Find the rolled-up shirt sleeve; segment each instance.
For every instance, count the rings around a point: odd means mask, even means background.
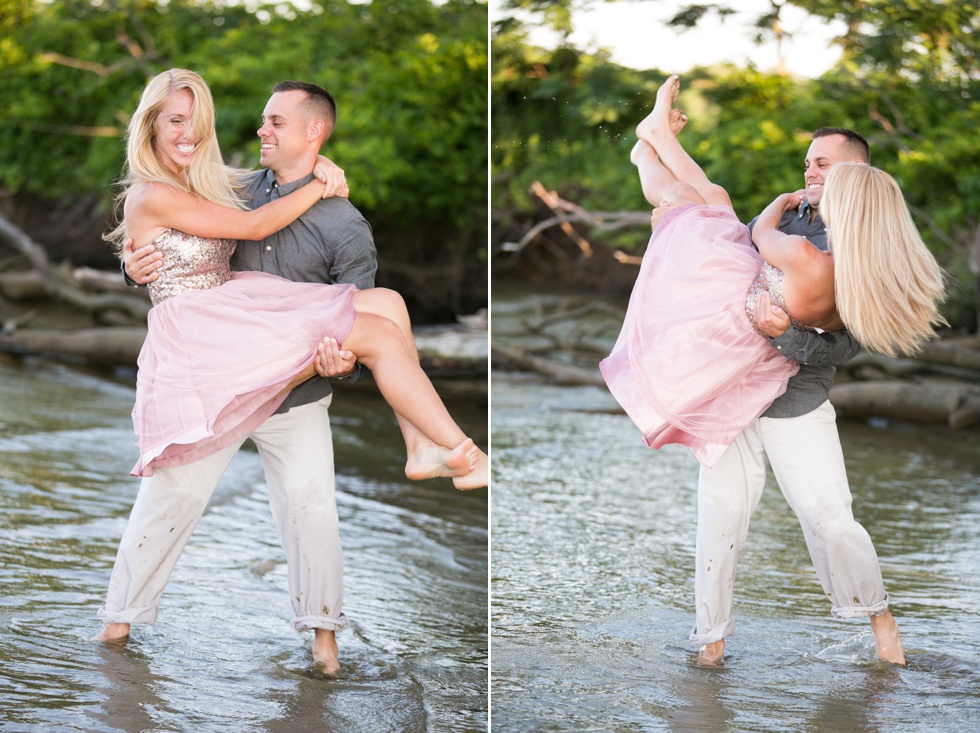
[[[847,362],[860,352],[862,346],[846,329],[834,331],[819,332],[807,331],[790,328],[782,335],[769,342],[783,356],[799,364],[809,364],[819,366],[838,366]]]

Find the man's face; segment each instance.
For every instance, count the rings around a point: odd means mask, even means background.
[[[844,136],[835,134],[820,137],[813,140],[808,150],[805,160],[805,170],[804,174],[807,200],[811,207],[818,208],[823,194],[825,180],[832,167],[840,162],[854,162],[848,160],[845,153],[845,145],[848,139]]]
[[[274,172],[288,169],[297,164],[309,150],[310,142],[310,117],[305,105],[306,93],[299,90],[274,93],[270,98],[263,112],[263,123],[257,132],[261,140],[260,164]]]

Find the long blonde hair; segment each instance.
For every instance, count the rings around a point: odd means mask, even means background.
[[[132,187],[138,183],[147,182],[163,183],[227,207],[245,209],[242,192],[246,172],[226,167],[222,160],[215,129],[215,109],[210,89],[201,76],[193,71],[175,68],[161,73],[150,80],[144,89],[138,106],[129,123],[127,134],[127,154],[125,172],[120,184],[122,188],[115,201],[119,224],[103,237],[119,249],[128,236],[124,218],[120,214],[121,206]],[[193,97],[192,115],[190,123],[193,139],[198,140],[198,149],[186,171],[179,175],[163,164],[157,154],[155,128],[158,116],[172,93],[181,90],[187,90]]]
[[[845,325],[864,346],[891,356],[919,351],[924,341],[934,336],[934,325],[948,325],[937,309],[944,296],[944,275],[916,229],[900,188],[893,178],[882,170],[863,164],[837,163],[828,174],[821,204],[821,215],[827,227],[833,259],[837,310]]]

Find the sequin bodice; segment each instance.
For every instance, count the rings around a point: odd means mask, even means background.
[[[755,309],[757,300],[760,294],[768,292],[772,304],[779,307],[789,314],[789,310],[786,306],[782,291],[783,275],[782,271],[764,262],[760,271],[750,286],[746,294],[745,311],[750,322],[756,330],[765,335],[759,328],[755,320]],[[791,324],[796,328],[802,330],[812,330],[811,328],[793,318],[790,313]]]
[[[148,285],[152,304],[156,305],[183,292],[190,290],[204,290],[219,286],[230,279],[229,262],[237,244],[236,240],[210,239],[189,235],[174,229],[168,229],[151,243],[164,254],[163,265],[158,271],[158,279]]]

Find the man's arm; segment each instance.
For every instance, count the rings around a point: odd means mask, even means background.
[[[794,328],[787,331],[784,335],[772,340],[771,345],[787,358],[797,363],[821,366],[839,366],[849,361],[861,351],[862,346],[846,329],[822,332],[803,331]]]
[[[340,236],[334,255],[330,273],[331,281],[338,283],[353,284],[360,290],[373,288],[377,269],[377,254],[370,225],[362,217],[349,222]]]
[[[781,355],[797,363],[821,366],[838,366],[845,363],[855,356],[862,348],[859,342],[846,330],[819,332],[805,331],[792,328],[789,316],[781,309],[771,304],[768,293],[762,293],[757,300],[755,308],[756,323],[761,330],[771,337],[771,346],[779,351]]]
[[[339,284],[353,284],[359,289],[369,289],[374,287],[374,280],[377,270],[376,249],[370,227],[366,220],[360,219],[353,221],[346,227],[337,247],[331,273],[332,281]],[[352,352],[344,350],[331,338],[318,345],[318,352],[313,365],[321,377],[349,378],[353,383],[359,377],[361,368]]]
[[[163,264],[163,254],[157,250],[153,244],[148,244],[134,251],[134,242],[131,238],[124,241],[121,264],[125,282],[131,286],[143,286],[157,279],[158,275],[157,271]]]

